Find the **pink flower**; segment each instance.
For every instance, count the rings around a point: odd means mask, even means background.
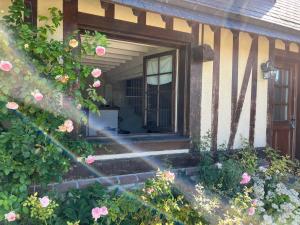
[[[167,171],[163,173],[163,178],[168,181],[173,182],[175,178],[175,174],[169,171]]]
[[[99,207],[93,208],[91,214],[92,212],[92,216],[96,222],[101,216],[104,216],[108,214],[108,210],[105,206],[100,208]]]
[[[95,161],[95,157],[91,155],[89,155],[85,160],[86,163],[89,164],[93,164]]]
[[[49,200],[48,196],[44,196],[43,198],[39,198],[40,203],[43,208],[46,208],[50,203],[50,198]]]
[[[252,200],[251,204],[254,206],[256,206],[258,201],[259,200],[255,199],[253,200]]]
[[[154,188],[147,188],[146,191],[148,194],[152,194],[154,192]]]
[[[97,78],[101,76],[102,74],[102,73],[101,69],[97,68],[93,69],[91,73],[94,78]]]
[[[255,213],[255,208],[254,207],[250,207],[248,210],[248,214],[249,216],[253,216]]]
[[[19,106],[16,102],[9,102],[6,104],[6,108],[13,110],[16,110],[20,107]]]
[[[35,100],[39,102],[40,101],[42,100],[44,96],[43,97],[43,93],[42,95],[39,90],[35,90],[35,91],[31,93]]]
[[[6,214],[5,213],[5,218],[8,222],[12,222],[16,220],[17,218],[17,216],[15,212],[13,211],[10,212]]]
[[[101,81],[97,80],[93,83],[93,87],[97,88],[101,86]]]
[[[9,72],[12,68],[13,67],[11,63],[8,61],[0,61],[0,68],[2,71]]]
[[[250,182],[251,178],[250,174],[249,176],[248,173],[243,173],[242,177],[242,181],[241,179],[240,184],[248,184]]]
[[[106,51],[105,47],[99,46],[97,46],[95,50],[97,55],[100,56],[101,56],[105,55]]]
[[[74,127],[73,122],[70,120],[66,120],[63,125],[62,125],[58,127],[58,131],[63,132],[67,132],[69,133],[73,131]]]

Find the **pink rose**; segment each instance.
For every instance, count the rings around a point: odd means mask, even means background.
[[[101,76],[102,74],[102,73],[101,69],[97,68],[93,69],[91,73],[94,78],[97,78]]]
[[[13,211],[10,212],[6,214],[5,213],[5,218],[8,222],[12,222],[16,220],[17,218],[17,216],[15,212]]]
[[[167,171],[163,173],[163,178],[168,181],[173,182],[175,178],[175,174],[169,171]]]
[[[8,61],[0,61],[0,68],[2,71],[9,72],[12,68],[13,67],[11,63]]]
[[[13,110],[16,110],[20,107],[19,106],[16,102],[9,102],[6,104],[6,108]]]
[[[44,96],[43,97],[43,93],[42,95],[39,90],[35,90],[35,91],[31,93],[35,100],[39,102],[40,101],[42,100]]]
[[[101,81],[97,80],[93,83],[93,87],[97,88],[101,86]]]
[[[95,50],[97,55],[100,56],[101,56],[105,55],[106,51],[105,47],[99,46],[97,46]]]
[[[43,208],[46,208],[50,203],[50,198],[49,200],[48,196],[44,196],[43,198],[39,198],[40,203]]]
[[[256,206],[258,201],[257,199],[253,199],[255,200],[251,200],[253,201],[251,202],[253,206]]]
[[[91,214],[92,212],[92,216],[96,222],[101,216],[104,216],[108,214],[108,210],[105,206],[100,208],[99,207],[93,208]]]
[[[85,160],[86,163],[89,164],[93,164],[95,161],[95,157],[91,155],[89,155]]]
[[[249,176],[248,173],[243,173],[242,177],[242,181],[241,179],[240,184],[248,184],[250,182],[251,178],[250,174]]]
[[[64,127],[65,127],[67,132],[69,133],[73,131],[74,128],[73,123],[71,120],[66,120],[64,123]]]
[[[253,216],[255,213],[255,208],[254,207],[250,207],[248,210],[248,214],[249,216]]]
[[[146,191],[149,195],[150,194],[154,192],[154,189],[152,188],[147,188]]]

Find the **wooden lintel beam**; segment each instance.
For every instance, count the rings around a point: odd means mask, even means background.
[[[140,24],[146,25],[146,12],[142,10],[135,8],[133,8],[132,11],[135,16],[137,16],[138,22]]]
[[[110,18],[114,18],[115,16],[115,5],[111,3],[103,1],[100,0],[101,7],[105,10],[105,17]]]
[[[171,30],[173,30],[174,24],[174,22],[173,17],[165,15],[161,15],[162,20],[164,21],[166,25],[166,29]]]
[[[177,44],[191,43],[192,39],[192,35],[187,33],[171,30],[138,24],[133,23],[125,21],[104,17],[89,14],[85,13],[79,12],[77,17],[78,21],[78,25],[79,29],[90,30],[97,30],[101,32],[108,33],[111,35],[117,35],[121,33],[125,33],[129,36],[133,38],[140,38],[142,37],[146,39],[151,40],[160,39],[165,41],[170,44],[174,44],[179,45]]]

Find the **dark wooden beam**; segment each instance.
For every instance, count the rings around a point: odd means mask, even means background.
[[[253,37],[254,51],[252,71],[252,75],[251,94],[251,98],[250,117],[249,138],[249,144],[253,146],[254,144],[255,127],[256,117],[256,107],[257,91],[257,87],[258,61],[258,36],[256,35],[254,36]]]
[[[137,16],[138,22],[139,24],[146,25],[146,12],[142,10],[134,8],[133,7],[132,11],[135,16]]]
[[[191,43],[192,39],[192,35],[182,32],[169,30],[161,28],[154,27],[141,24],[137,24],[125,21],[104,17],[78,12],[78,23],[79,29],[90,30],[95,30],[112,35],[126,35],[126,37],[138,38],[140,39],[142,38],[150,40],[155,40],[160,39],[161,41],[165,41],[171,44],[180,44]]]
[[[212,115],[211,134],[212,138],[211,143],[211,150],[215,152],[215,154],[217,150],[218,130],[218,124],[219,104],[219,92],[220,72],[220,66],[221,36],[221,28],[217,27],[213,27],[214,35],[214,54],[213,71],[212,102]]]
[[[267,132],[266,136],[267,138],[267,144],[268,146],[272,146],[272,141],[273,119],[273,105],[274,87],[274,81],[273,79],[269,79],[268,82],[268,94],[267,113]],[[269,58],[274,64],[275,60],[275,40],[271,38],[269,40]]]
[[[78,0],[64,0],[63,3],[63,36],[65,41],[70,35],[72,35],[78,29],[77,24],[78,6]]]
[[[110,18],[114,18],[115,16],[115,6],[114,4],[103,1],[100,1],[101,6],[105,11],[105,17]]]
[[[231,98],[231,117],[232,119],[234,115],[234,111],[236,107],[237,102],[238,90],[238,76],[239,58],[239,36],[240,32],[236,30],[232,30],[233,38],[233,46],[232,65],[232,79]]]
[[[202,84],[202,69],[203,63],[199,61],[195,60],[195,58],[191,57],[190,81],[190,135],[194,144],[195,144],[199,143],[200,139],[201,131],[201,106]],[[192,49],[197,46],[199,46],[199,24],[192,26],[192,34],[193,38],[192,45]],[[195,147],[197,146],[192,146]]]
[[[296,131],[295,135],[296,139],[295,148],[295,155],[296,159],[300,160],[300,121],[299,123],[300,119],[300,80],[299,76],[300,72],[300,62],[298,62],[296,68],[296,81],[297,85],[296,90],[295,96],[296,94],[296,121],[299,121],[297,122],[296,123]],[[298,44],[299,52],[298,51],[299,58],[300,60],[300,44]]]
[[[241,89],[238,101],[236,107],[234,115],[231,122],[231,130],[229,139],[228,144],[228,149],[231,150],[233,146],[238,126],[239,121],[243,106],[247,90],[248,85],[255,56],[256,53],[257,55],[257,52],[255,52],[256,46],[259,43],[256,41],[252,41],[252,42],[249,55],[247,62],[245,71],[241,87]]]
[[[173,30],[174,24],[173,19],[174,18],[169,16],[163,15],[161,15],[162,20],[165,22],[166,28],[166,29],[171,30]]]
[[[24,0],[25,7],[28,9],[29,9],[29,15],[24,18],[25,22],[31,23],[32,25],[36,27],[37,25],[37,0]]]

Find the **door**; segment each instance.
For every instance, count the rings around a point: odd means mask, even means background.
[[[295,78],[296,68],[296,64],[278,61],[276,65],[279,71],[274,80],[273,105],[273,112],[272,116],[273,120],[272,141],[272,147],[281,151],[285,155],[293,156],[294,149],[295,143],[294,141],[295,127],[296,129],[295,98],[296,83]]]
[[[174,51],[148,56],[144,58],[144,71],[145,93],[144,124],[148,131],[149,132],[172,132],[174,125],[174,102],[175,78],[176,52]]]

